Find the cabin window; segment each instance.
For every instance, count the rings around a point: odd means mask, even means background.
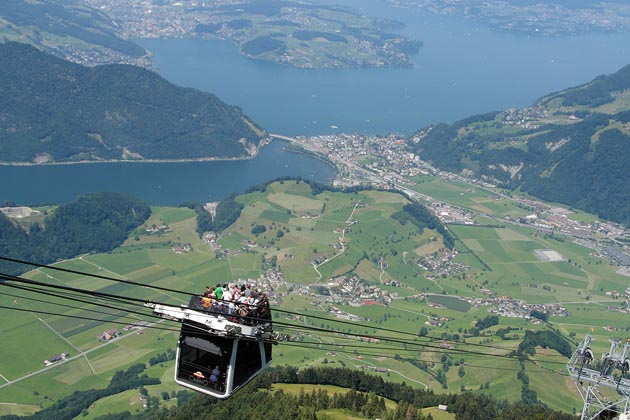
[[[180,351],[177,369],[177,375],[178,379],[196,385],[220,391],[225,391],[225,380],[228,366],[230,361],[234,339],[229,339],[222,337],[208,335],[198,331],[194,332],[184,326],[180,340]]]
[[[240,339],[238,345],[235,365],[234,382],[234,387],[240,386],[247,382],[253,375],[263,367],[262,363],[260,347],[258,341],[246,340]]]

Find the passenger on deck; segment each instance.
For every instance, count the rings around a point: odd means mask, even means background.
[[[212,294],[212,291],[209,286],[206,286],[204,291],[203,296],[208,297]]]
[[[269,303],[266,293],[262,293],[259,300],[257,308],[257,317],[261,319],[262,320],[266,320],[271,319],[271,315]]]
[[[239,288],[235,283],[232,288],[232,291],[233,301],[238,301],[241,295],[241,292]]]
[[[222,300],[223,296],[223,289],[221,286],[221,284],[217,284],[217,285],[214,292],[215,292],[215,295],[218,300]]]
[[[231,315],[234,309],[234,305],[232,301],[233,297],[231,288],[227,287],[224,291],[223,296],[223,304],[227,307],[227,311],[228,315]]]
[[[205,309],[210,309],[212,305],[212,298],[209,296],[203,296],[201,299],[201,306]]]
[[[222,300],[226,302],[227,302],[231,301],[233,297],[232,291],[229,287],[225,287],[227,288],[224,288]]]

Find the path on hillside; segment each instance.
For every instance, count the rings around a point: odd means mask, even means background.
[[[408,309],[401,308],[395,307],[397,308],[391,308],[393,309],[408,312],[418,316],[423,316],[427,318],[427,319],[431,319],[431,316],[429,315],[413,311]],[[398,299],[404,299],[404,297],[402,297]]]
[[[311,285],[315,284],[320,281],[323,276],[318,268],[336,258],[344,254],[346,250],[345,241],[344,243],[345,233],[345,228],[352,225],[352,219],[355,212],[358,206],[358,203],[355,203],[351,212],[348,218],[346,219],[344,229],[343,227],[341,231],[341,235],[339,238],[340,251],[336,254],[320,263],[321,264],[312,264],[313,267],[318,275],[318,278],[314,282],[310,283]]]
[[[428,390],[429,386],[425,383],[421,381],[411,378],[405,375],[399,371],[374,363],[368,361],[364,359],[356,359],[356,355],[355,357],[345,354],[346,351],[344,350],[338,352],[334,350],[330,350],[327,352],[338,354],[343,357],[354,362],[360,362],[372,366],[374,369],[379,368],[387,369],[388,372],[393,372],[404,378],[408,380],[419,384],[423,386]],[[318,335],[312,333],[306,334],[318,340],[320,344],[325,344],[324,340]],[[309,315],[304,315],[301,320],[305,326],[312,326],[306,322],[306,317]],[[329,339],[326,341],[332,345],[337,345],[334,340]],[[345,345],[338,345],[341,347],[345,347]],[[377,359],[372,358],[373,361]]]
[[[383,259],[382,256],[379,262],[380,267],[381,271],[380,276],[379,274],[379,279],[380,283],[384,283],[383,278],[384,274],[385,276],[385,271],[383,265]]]
[[[77,347],[69,340],[51,326],[41,318],[38,315],[37,319],[58,336],[68,344],[75,350],[81,354],[81,350]],[[92,365],[86,355],[85,359],[92,373],[94,374],[96,373]]]
[[[425,278],[425,279],[430,281],[434,283],[439,289],[443,291],[444,290],[442,286],[436,281],[434,279],[430,279],[426,277]]]
[[[341,356],[353,361],[358,362],[372,366],[374,369],[379,368],[387,369],[388,372],[393,372],[408,380],[419,384],[423,386],[428,390],[429,386],[421,381],[411,378],[403,374],[399,371],[382,366],[378,366],[374,363],[368,361],[364,359],[357,359],[354,357],[341,353],[339,353]]]
[[[122,279],[125,277],[119,274],[108,269],[98,265],[84,258],[84,257],[89,254],[83,254],[78,257],[78,259],[86,263],[95,267],[100,271],[105,271],[110,273],[114,276],[119,277]]]

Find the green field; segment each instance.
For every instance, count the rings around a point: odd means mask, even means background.
[[[485,189],[460,182],[449,182],[433,177],[426,176],[415,178],[416,184],[411,188],[421,193],[451,204],[480,212],[496,218],[504,218],[507,216],[518,219],[532,213],[526,209],[520,207],[511,200],[498,195],[489,189]]]
[[[194,213],[188,209],[155,207],[145,226],[169,224],[170,230],[152,235],[139,227],[122,246],[107,254],[84,255],[58,264],[62,268],[141,283],[143,288],[101,278],[46,269],[34,270],[24,276],[39,281],[154,301],[186,303],[188,296],[150,288],[158,286],[198,295],[206,285],[233,281],[255,283],[278,294],[278,309],[302,314],[297,318],[277,312],[275,328],[299,339],[274,348],[274,364],[298,366],[344,366],[365,369],[393,382],[404,382],[440,393],[459,392],[463,389],[511,401],[520,399],[521,384],[516,379],[519,363],[506,355],[516,349],[526,330],[545,328],[520,318],[501,317],[499,325],[483,331],[478,338],[469,335],[478,320],[488,316],[489,306],[476,306],[455,297],[483,297],[482,289],[490,290],[494,296],[519,298],[531,303],[563,303],[571,316],[550,318],[550,322],[567,336],[594,333],[594,351],[607,351],[609,337],[626,333],[627,319],[622,312],[611,311],[608,306],[619,307],[624,301],[612,299],[606,292],[625,290],[629,279],[615,273],[616,268],[577,244],[546,237],[531,228],[509,225],[502,228],[448,226],[457,239],[455,260],[472,268],[438,276],[417,266],[416,258],[438,252],[443,245],[436,232],[401,223],[390,217],[407,203],[402,195],[377,190],[348,194],[326,191],[313,197],[307,184],[287,181],[272,184],[263,192],[256,192],[236,198],[245,206],[240,218],[220,235],[220,253],[203,242],[196,233]],[[143,361],[176,345],[178,324],[163,323],[140,334],[122,328],[138,319],[151,319],[135,305],[111,304],[79,296],[70,302],[67,295],[52,296],[10,289],[0,297],[0,305],[25,311],[2,309],[0,385],[14,379],[20,381],[0,389],[0,413],[26,414],[41,406],[46,407],[72,390],[106,386],[115,371]],[[535,365],[527,363],[531,385],[542,401],[554,408],[570,412],[581,405],[561,366],[536,377]],[[387,292],[393,299],[390,304],[358,305],[347,300],[333,301],[325,285],[333,278],[356,278],[361,284]],[[134,390],[97,402],[87,416],[88,420],[104,413],[142,410]],[[497,202],[484,191],[463,191],[457,184],[440,192],[463,205],[482,205],[490,210]],[[173,383],[173,363],[152,366],[148,372],[163,381],[149,390],[152,396],[181,389]],[[565,261],[547,262],[537,259],[534,250],[551,249],[565,257]],[[43,359],[68,351],[70,360],[43,371]],[[271,284],[259,280],[274,264],[283,272],[282,281]],[[102,333],[113,328],[121,330],[121,339],[108,343],[98,340]],[[328,311],[331,305],[361,321],[340,320]],[[174,254],[171,246],[190,242],[192,253]],[[542,353],[534,357],[541,366],[559,358]],[[514,328],[507,341],[495,335],[498,328]],[[443,188],[433,179],[421,184],[426,191]],[[439,371],[444,370],[446,388],[436,379]],[[264,233],[251,233],[255,225],[265,225]],[[323,329],[319,331],[296,330],[298,325]],[[544,391],[550,382],[557,391],[553,396]],[[376,343],[355,336],[376,336]],[[429,331],[426,337],[417,337],[422,327]],[[500,203],[494,211],[498,216],[505,207]],[[384,285],[384,281],[397,280],[399,285]],[[29,371],[37,374],[25,379]],[[460,365],[466,373],[460,377]]]

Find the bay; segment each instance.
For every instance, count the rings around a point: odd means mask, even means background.
[[[630,62],[629,34],[594,34],[570,37],[544,38],[493,32],[482,25],[469,22],[455,16],[440,16],[416,10],[387,7],[381,0],[336,0],[335,4],[353,7],[370,16],[380,16],[399,20],[406,25],[402,32],[411,38],[423,41],[424,45],[413,58],[414,66],[410,68],[350,69],[297,69],[247,58],[241,55],[236,46],[227,41],[146,39],[138,42],[154,52],[154,60],[162,76],[177,84],[212,92],[226,102],[240,106],[249,116],[270,132],[287,135],[313,135],[340,132],[356,132],[372,134],[410,133],[429,124],[453,121],[483,112],[530,105],[542,95],[586,82],[598,75],[611,73]],[[282,176],[302,176],[322,182],[330,181],[334,175],[333,169],[314,158],[286,151],[283,142],[274,141],[252,160],[163,163],[115,163],[13,167],[0,165],[0,200],[11,200],[21,204],[70,201],[82,193],[93,191],[119,191],[139,197],[153,204],[174,205],[191,200],[203,202],[218,200],[233,192],[239,193],[254,185]],[[331,3],[327,0],[313,0],[322,3]]]
[[[141,163],[137,162],[23,166],[0,166],[0,179],[5,180],[0,187],[0,200],[12,200],[19,204],[62,203],[71,201],[81,194],[96,191],[112,191],[125,193],[142,199],[153,205],[177,205],[187,201],[209,202],[219,200],[232,193],[241,193],[253,186],[284,176],[297,176],[328,184],[334,176],[334,169],[329,165],[310,156],[288,151],[285,147],[288,142],[275,140],[262,149],[257,158],[244,160]]]
[[[288,135],[311,135],[333,133],[338,131],[382,134],[394,132],[408,134],[432,123],[450,122],[479,113],[529,105],[545,94],[587,82],[599,75],[612,73],[630,62],[630,34],[595,34],[549,38],[494,32],[480,24],[470,22],[456,16],[435,15],[418,10],[388,7],[380,0],[342,0],[334,3],[356,8],[368,16],[381,16],[399,20],[405,24],[404,34],[425,44],[413,58],[414,68],[342,69],[299,69],[247,58],[240,54],[237,47],[228,41],[147,39],[137,41],[155,54],[154,60],[162,76],[177,84],[196,88],[214,93],[226,102],[240,106],[250,117],[270,132]],[[316,0],[322,3],[331,3],[326,0]]]

